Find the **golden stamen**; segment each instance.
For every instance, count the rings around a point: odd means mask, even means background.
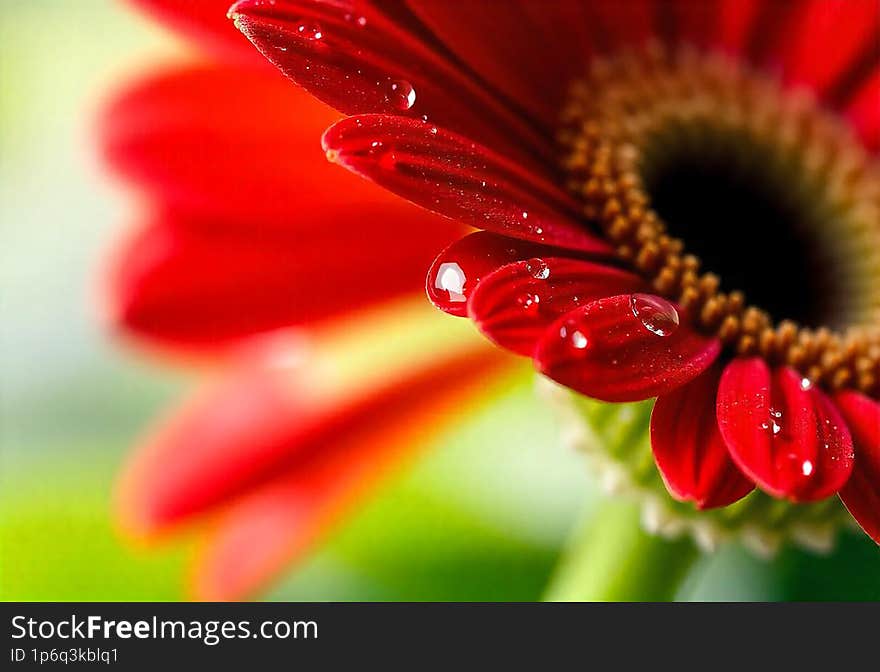
[[[618,256],[647,279],[656,292],[677,303],[699,329],[717,335],[732,353],[762,356],[773,364],[790,364],[812,381],[829,389],[854,388],[877,397],[880,392],[880,211],[880,169],[838,119],[818,109],[812,99],[799,93],[782,95],[774,82],[742,68],[721,56],[706,56],[687,49],[671,55],[654,46],[596,62],[586,80],[574,83],[558,132],[569,189],[582,201],[584,217],[598,225],[615,247]],[[820,241],[834,235],[832,248],[840,257],[834,267],[857,292],[841,299],[851,327],[843,333],[800,327],[788,320],[775,324],[766,310],[747,305],[742,292],[721,292],[721,278],[701,270],[698,258],[684,252],[685,244],[667,233],[666,226],[652,206],[643,175],[659,139],[685,143],[714,133],[745,140],[797,175],[793,188],[821,214],[823,227],[815,233]]]

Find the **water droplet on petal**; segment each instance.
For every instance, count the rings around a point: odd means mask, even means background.
[[[573,348],[580,350],[584,350],[588,345],[588,340],[584,333],[578,330],[572,332],[570,337],[571,343]]]
[[[318,23],[304,21],[297,25],[296,32],[308,40],[317,41],[323,39],[323,31]]]
[[[771,432],[774,437],[781,433],[783,428],[781,421],[783,413],[771,407],[768,411],[767,420],[761,423],[761,427],[763,430]]]
[[[559,328],[559,338],[570,348],[580,353],[586,350],[589,345],[589,339],[586,331],[582,329],[576,320],[569,320]]]
[[[390,80],[387,85],[386,93],[386,97],[398,110],[408,110],[414,105],[416,98],[416,94],[415,90],[409,82],[402,80]]]
[[[532,314],[536,313],[540,307],[540,296],[534,293],[526,292],[519,296],[518,301],[519,304],[527,313]]]
[[[805,377],[801,379],[800,386],[803,391],[807,391],[811,389],[813,385],[812,381],[808,378]]]
[[[434,281],[435,288],[447,292],[449,302],[454,303],[460,303],[465,301],[464,291],[464,287],[466,280],[466,276],[459,264],[452,262],[439,264]]]
[[[779,467],[788,474],[790,478],[799,479],[806,479],[815,475],[816,465],[809,459],[805,459],[802,455],[792,452],[782,456],[782,460],[779,464]]]
[[[548,264],[543,259],[537,258],[533,258],[526,261],[526,270],[534,279],[546,280],[550,274],[550,270]]]
[[[669,336],[678,328],[680,321],[678,312],[671,303],[659,297],[645,294],[635,294],[630,297],[632,314],[637,318],[648,331],[662,337]]]

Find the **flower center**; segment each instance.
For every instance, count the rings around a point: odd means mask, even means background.
[[[718,56],[708,56],[684,49],[672,55],[656,47],[595,61],[587,78],[573,85],[559,134],[569,188],[583,201],[583,214],[614,243],[619,257],[649,280],[655,292],[677,303],[698,329],[718,335],[732,354],[756,355],[797,368],[810,380],[832,389],[852,387],[877,395],[880,364],[880,168],[839,120],[823,111],[801,92],[783,94],[775,83]]]

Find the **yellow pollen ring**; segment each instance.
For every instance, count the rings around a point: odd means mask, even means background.
[[[587,78],[573,85],[558,134],[568,189],[580,199],[585,218],[599,227],[615,247],[618,257],[649,280],[655,292],[677,303],[700,330],[717,335],[731,354],[764,356],[771,364],[788,364],[827,389],[853,388],[880,397],[880,259],[880,168],[836,118],[818,109],[811,99],[799,94],[781,95],[778,85],[715,55],[708,56],[684,49],[671,56],[657,47],[595,62]],[[684,243],[668,234],[666,226],[652,206],[643,176],[647,151],[660,132],[669,128],[738,134],[784,155],[797,157],[800,169],[812,185],[821,184],[820,205],[835,217],[835,224],[847,226],[845,269],[864,290],[858,294],[860,322],[839,332],[801,327],[789,321],[775,323],[766,311],[748,304],[742,292],[722,292],[717,275],[702,271],[699,259],[686,252]]]

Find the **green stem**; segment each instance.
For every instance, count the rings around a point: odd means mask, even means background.
[[[544,600],[549,601],[669,601],[674,599],[678,589],[699,556],[699,551],[688,536],[675,540],[668,540],[645,532],[641,526],[639,506],[629,501],[609,500],[601,504],[599,509],[574,536],[549,585]]]

